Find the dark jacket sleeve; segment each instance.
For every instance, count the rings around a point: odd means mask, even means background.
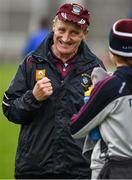
[[[3,101],[2,105],[4,114],[8,119],[8,120],[18,124],[26,124],[30,122],[36,110],[40,107],[41,103],[36,100],[32,93],[32,90],[29,90],[27,86],[27,81],[26,77],[27,77],[26,71],[27,73],[25,62],[27,61],[24,61],[19,67],[15,76],[6,92],[4,94]]]

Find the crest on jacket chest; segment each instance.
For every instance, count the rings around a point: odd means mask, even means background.
[[[91,83],[91,78],[89,74],[82,74],[81,77],[82,75],[82,80],[81,85],[86,88],[88,88],[89,85],[90,87]]]

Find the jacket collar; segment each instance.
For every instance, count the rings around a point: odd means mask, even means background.
[[[131,85],[132,83],[132,67],[127,67],[123,66],[125,67],[118,67],[114,74],[118,74],[116,75],[122,76],[123,80],[125,77],[125,81],[126,79]]]

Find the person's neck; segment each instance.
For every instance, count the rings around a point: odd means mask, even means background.
[[[129,67],[129,65],[127,63],[123,62],[121,63],[116,63],[116,66],[119,67]]]

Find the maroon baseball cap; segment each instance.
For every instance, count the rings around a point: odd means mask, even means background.
[[[89,11],[85,8],[78,4],[71,3],[71,4],[66,3],[66,4],[61,5],[56,14],[60,20],[67,21],[71,21],[78,24],[81,28],[87,28],[87,27],[90,23],[89,21],[90,15]]]

